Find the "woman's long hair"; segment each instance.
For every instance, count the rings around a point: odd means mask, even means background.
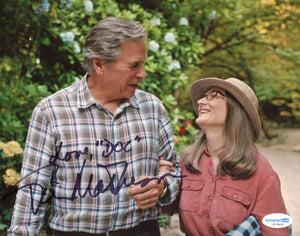
[[[238,101],[230,94],[226,92],[226,99],[227,113],[225,123],[224,136],[225,142],[219,155],[220,161],[217,167],[217,174],[220,176],[230,175],[232,179],[247,179],[253,174],[257,166],[257,150],[255,144],[255,133],[247,114]],[[207,143],[206,137],[204,132],[201,132],[198,140],[192,145],[186,148],[184,152],[185,154],[183,160],[188,170],[193,173],[202,173],[198,165]]]

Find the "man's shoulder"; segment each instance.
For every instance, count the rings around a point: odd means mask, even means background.
[[[66,103],[66,101],[73,102],[70,100],[77,100],[77,93],[78,83],[77,83],[70,86],[60,90],[47,97],[42,99],[38,104],[38,105],[40,108],[44,108],[45,106],[49,106],[50,104],[54,105],[55,104],[60,104],[62,105]]]
[[[146,101],[151,101],[161,103],[160,99],[156,96],[148,92],[141,90],[137,89],[135,93],[134,98],[135,100],[136,98],[137,102]]]
[[[146,114],[150,113],[154,114],[154,113],[160,116],[165,116],[162,114],[166,114],[166,109],[163,104],[158,97],[148,92],[147,92],[140,90],[136,90],[134,97],[133,96],[132,100],[141,111]]]

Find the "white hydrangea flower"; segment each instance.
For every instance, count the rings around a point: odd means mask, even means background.
[[[209,17],[210,20],[214,20],[216,17],[216,10],[212,10],[214,11],[210,12]]]
[[[155,52],[156,51],[158,50],[160,46],[155,40],[151,40],[149,43],[149,48],[150,50]]]
[[[80,53],[81,51],[81,49],[78,42],[76,40],[73,45],[74,51],[74,53]]]
[[[185,26],[189,25],[188,19],[184,17],[181,17],[179,21],[179,24]]]
[[[49,11],[50,3],[49,5],[48,0],[45,0],[43,4],[42,3],[40,7],[41,11],[40,13],[44,12],[48,12]]]
[[[67,6],[69,9],[72,5],[72,0],[69,0],[67,4]]]
[[[150,22],[153,26],[157,26],[161,24],[161,20],[158,18],[154,18],[150,20]]]
[[[75,38],[75,37],[74,33],[69,31],[70,32],[66,32],[60,33],[59,37],[60,36],[61,37],[63,42],[68,43],[73,42]]]
[[[179,62],[178,61],[174,61],[168,66],[168,70],[169,72],[173,70],[180,69],[181,69],[181,66]]]
[[[170,43],[174,43],[175,41],[175,36],[172,32],[168,32],[165,36],[164,38],[166,42]]]
[[[93,6],[94,8],[93,2],[89,0],[85,0],[87,1],[84,1],[85,12],[88,13],[92,12],[93,10]]]

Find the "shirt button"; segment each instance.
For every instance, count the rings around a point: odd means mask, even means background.
[[[213,199],[212,198],[212,196],[209,196],[209,200]]]
[[[234,198],[238,198],[238,195],[234,195]]]

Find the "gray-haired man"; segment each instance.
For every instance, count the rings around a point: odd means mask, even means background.
[[[171,203],[175,198],[179,181],[180,169],[174,149],[174,140],[171,126],[166,110],[158,98],[146,92],[137,89],[139,84],[146,76],[144,63],[147,58],[146,47],[146,30],[141,24],[108,16],[93,27],[87,36],[83,52],[84,58],[83,66],[88,73],[79,82],[42,100],[34,110],[28,132],[22,170],[22,179],[19,185],[11,226],[8,231],[9,235],[38,235],[42,227],[46,203],[52,201],[52,212],[48,223],[57,235],[106,235],[107,231],[111,235],[160,235],[156,219],[160,212],[160,206]],[[171,161],[175,167],[174,171],[162,177],[158,176],[160,156]]]

